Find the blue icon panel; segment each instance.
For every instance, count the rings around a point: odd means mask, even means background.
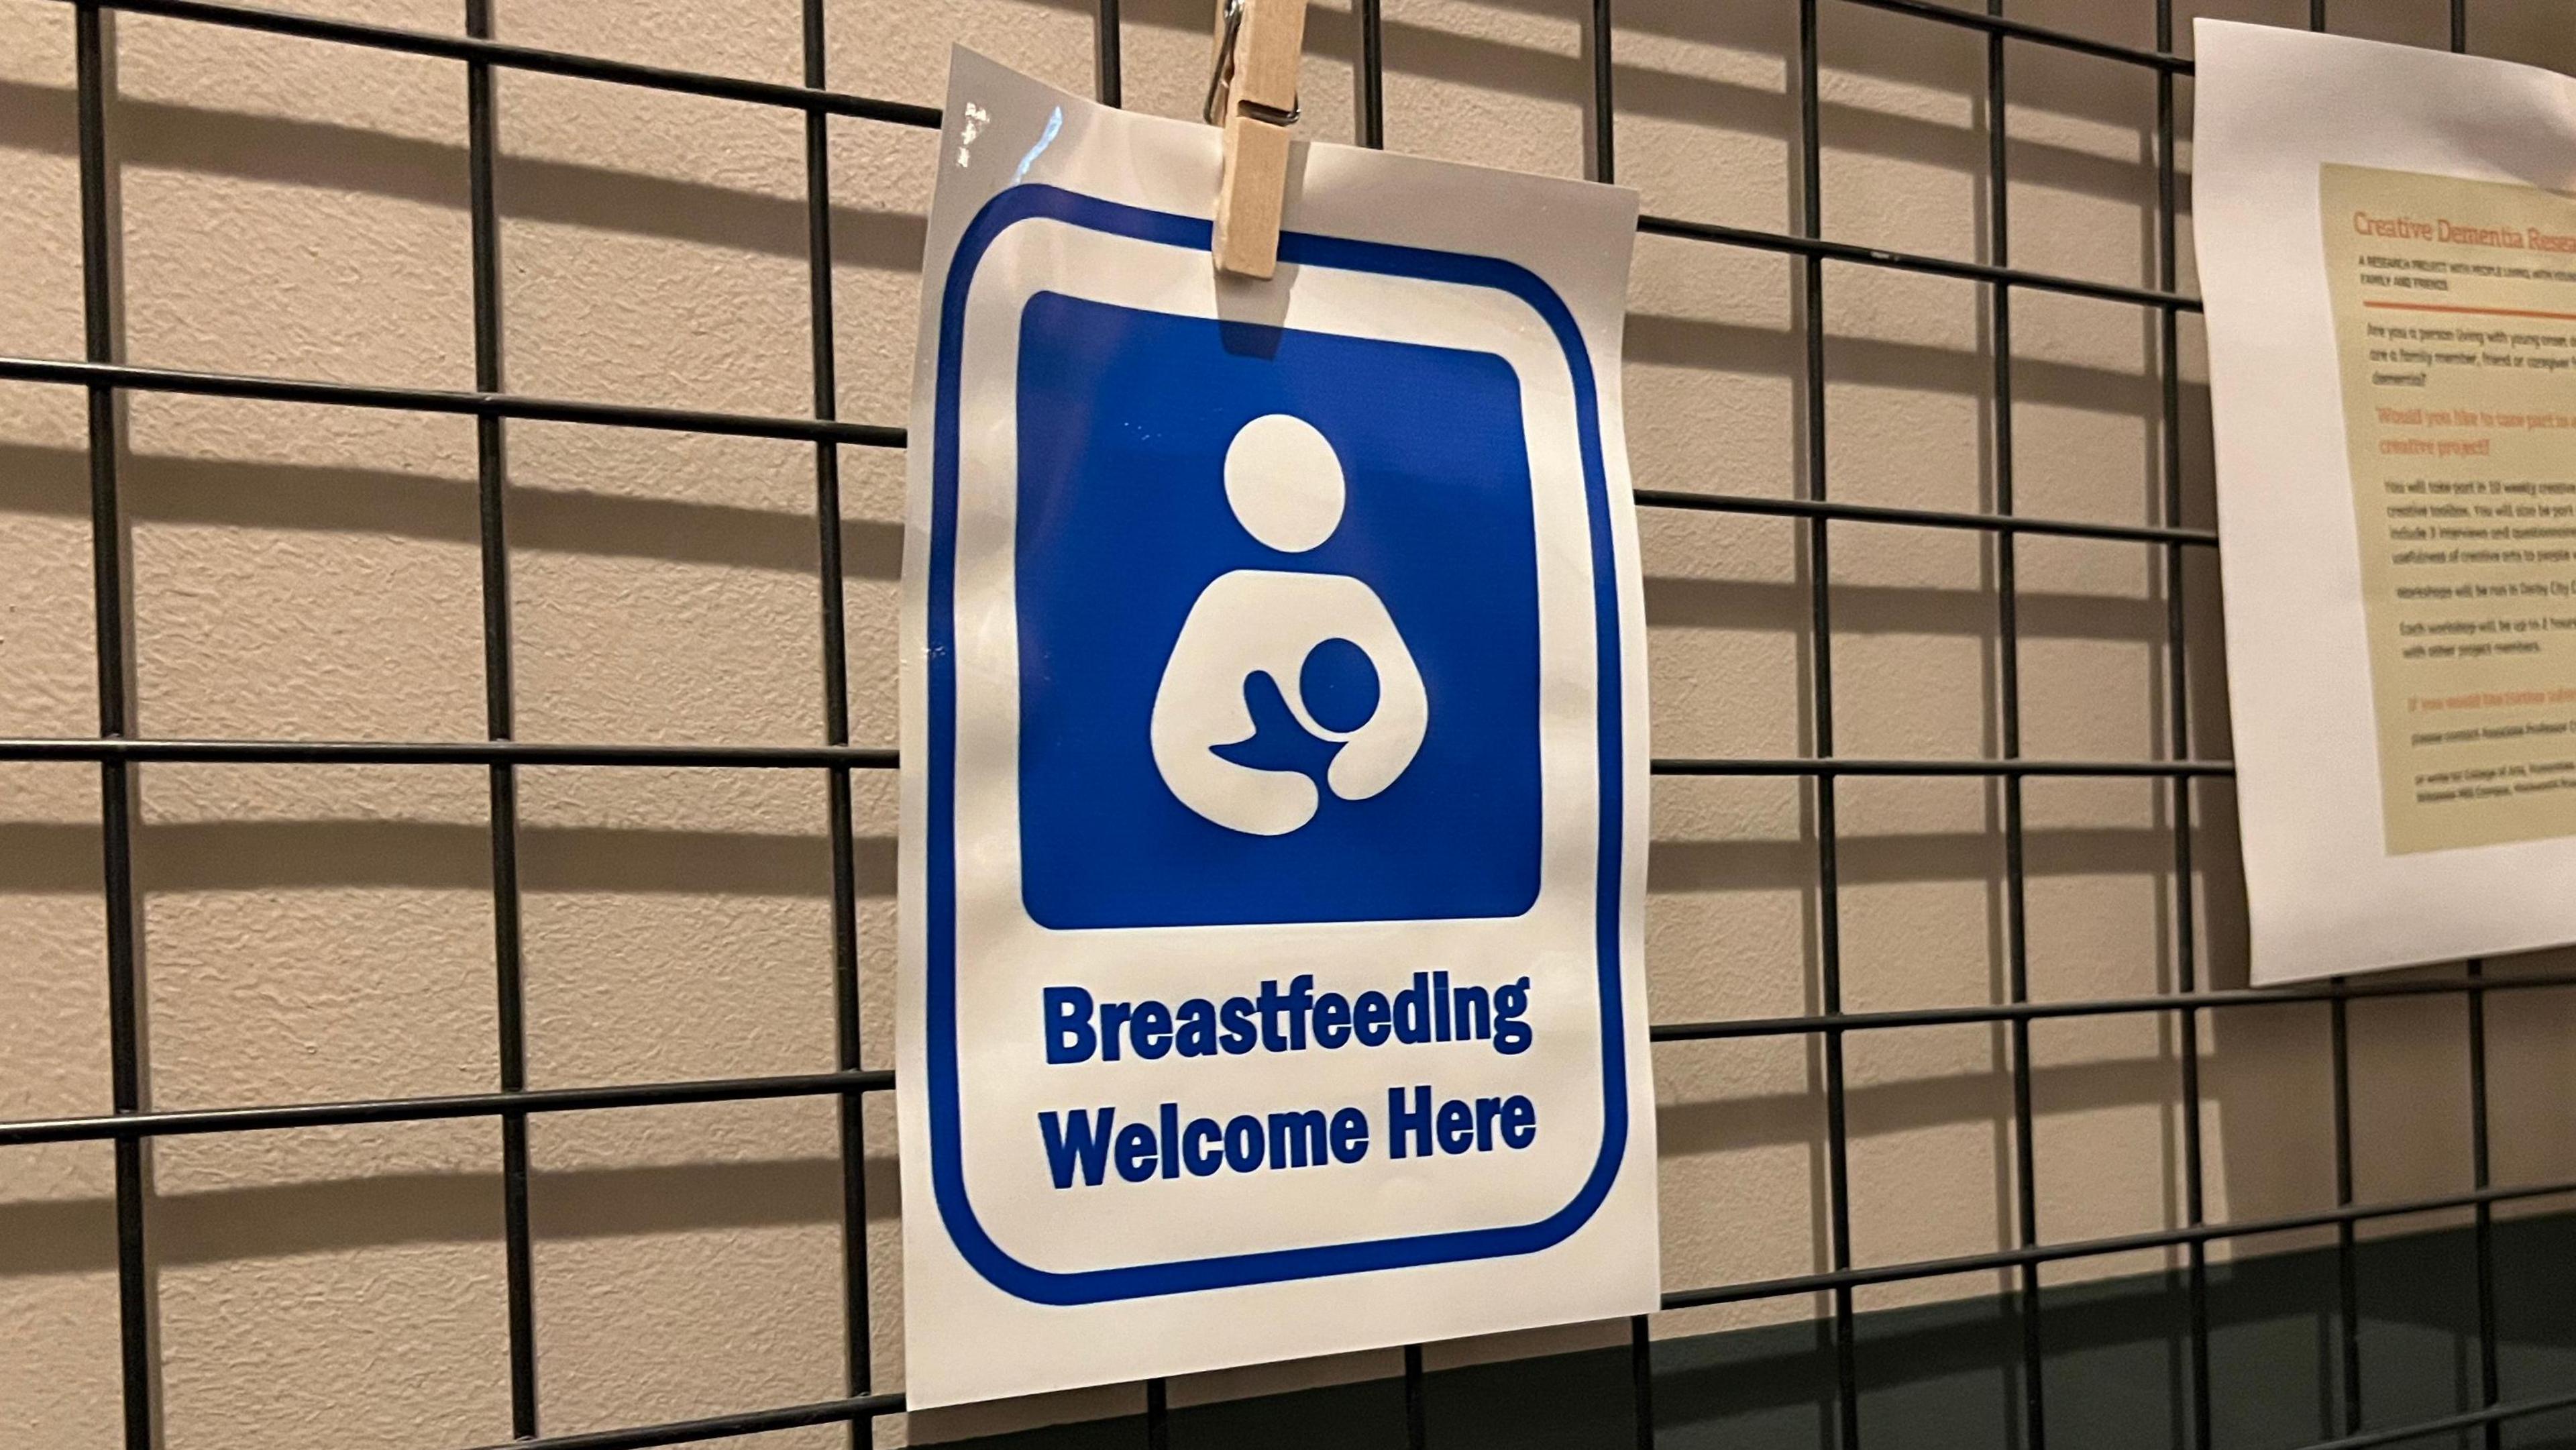
[[[1516,916],[1534,904],[1540,883],[1539,639],[1533,501],[1518,375],[1495,354],[1153,312],[1042,291],[1022,311],[1018,368],[1017,589],[1022,897],[1033,921],[1057,929]],[[1232,444],[1256,435],[1306,441],[1310,454],[1264,440],[1251,462],[1318,459],[1279,486],[1302,491],[1339,465],[1338,515],[1266,520],[1228,469]],[[1239,661],[1230,678],[1174,697],[1242,721],[1240,737],[1157,746],[1166,675],[1209,658]],[[1240,815],[1183,799],[1203,748],[1223,802],[1228,771],[1259,773],[1312,811]],[[1270,650],[1181,649],[1185,629],[1261,633]]]

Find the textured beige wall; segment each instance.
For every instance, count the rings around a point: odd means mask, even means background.
[[[459,389],[473,381],[461,66],[131,15],[113,22],[124,356],[139,363]],[[497,1074],[483,777],[476,769],[157,766],[141,772],[151,1101],[164,1108],[487,1090]],[[477,739],[482,730],[472,423],[404,413],[138,395],[124,429],[141,730],[159,736]],[[174,1448],[475,1444],[508,1435],[496,1123],[469,1120],[160,1142],[150,1212],[165,1439]],[[507,72],[499,77],[506,381],[527,392],[793,415],[810,404],[800,118],[795,113]],[[535,769],[522,778],[529,1074],[537,1086],[823,1070],[834,1058],[823,787],[807,774]],[[829,1102],[545,1115],[531,1126],[542,1426],[558,1433],[842,1394],[836,1143]],[[808,742],[821,738],[810,448],[781,443],[517,423],[508,428],[520,733],[531,740]],[[1787,496],[1801,489],[1801,339],[1782,257],[1654,237],[1639,242],[1626,380],[1641,485]],[[1790,780],[1658,780],[1649,961],[1658,1019],[1797,1013],[1818,1003],[1812,797]],[[1620,0],[1618,161],[1651,212],[1787,230],[1796,147],[1794,0]],[[1789,1037],[1658,1049],[1667,1285],[1802,1273],[1825,1263],[1820,1052]],[[2175,891],[2196,892],[2208,980],[2245,980],[2227,786],[2200,790],[2199,880],[2175,882],[2166,796],[2151,782],[2036,780],[2027,791],[2032,991],[2055,999],[2171,987]],[[1824,213],[1833,236],[1962,257],[1986,256],[1984,42],[1965,32],[1827,1],[1823,11]],[[1974,509],[1992,505],[1990,337],[1977,287],[1837,264],[1826,275],[1832,492],[1848,500]],[[1782,755],[1808,750],[1806,584],[1789,522],[1650,511],[1644,521],[1659,754]],[[1838,747],[1849,754],[1982,755],[1998,748],[1994,544],[1982,535],[1838,526],[1833,559]],[[1970,1253],[2013,1243],[2010,1062],[2000,1028],[1859,1034],[1850,1043],[1854,1236],[1864,1263]],[[108,1062],[94,770],[0,765],[0,1119],[104,1112]],[[1997,787],[1970,780],[1857,780],[1842,787],[1843,959],[1853,1008],[1988,1002],[2004,989],[2002,842]],[[0,1448],[105,1446],[119,1433],[110,1151],[80,1144],[0,1150]],[[1582,0],[1387,0],[1387,139],[1399,149],[1573,176],[1585,156]],[[2123,284],[2153,282],[2153,80],[2130,68],[2019,46],[2010,53],[2014,262]],[[94,733],[81,394],[0,383],[0,735]],[[2153,521],[2160,489],[2153,319],[2134,308],[2024,293],[2015,302],[2017,502],[2052,517]],[[2167,748],[2162,555],[2131,544],[2032,539],[2019,552],[2026,752],[2145,759]],[[2124,1016],[2033,1029],[2040,1225],[2055,1240],[2179,1222],[2179,1045],[2171,1022]],[[82,346],[70,7],[0,1],[0,353],[76,358]],[[2325,1009],[2304,1004],[2215,1015],[2203,1071],[2212,1216],[2277,1216],[2333,1201]],[[832,122],[841,416],[901,422],[933,141],[925,131]],[[2371,1200],[2467,1186],[2465,1046],[2456,998],[2353,1008],[2359,1193]],[[831,0],[833,87],[936,104],[951,40],[1087,90],[1093,21],[1081,0]],[[505,39],[790,83],[800,74],[792,0],[499,0]],[[2560,992],[2499,998],[2492,1051],[2500,1180],[2576,1174],[2576,1014]],[[900,458],[844,450],[854,735],[892,743]],[[1127,0],[1129,101],[1186,114],[1202,86],[1206,0]],[[891,781],[861,776],[858,849],[870,1062],[890,1061]],[[870,1109],[871,1292],[879,1385],[902,1382],[891,1103]],[[878,1426],[881,1444],[1134,1408],[1123,1387]],[[2198,754],[2226,753],[2213,569],[2197,555],[2188,583]],[[1354,26],[1328,3],[1311,26],[1309,132],[1350,134]],[[2576,48],[2554,7],[2483,0],[2472,16],[2479,50],[2566,66]],[[1190,1380],[1178,1401],[1393,1371],[1392,1352]],[[2148,45],[2149,0],[2016,0],[2014,14]],[[2440,0],[2338,0],[2338,28],[2438,45]],[[296,0],[298,8],[453,33],[455,0]],[[1659,1318],[1664,1335],[1815,1314],[1804,1296]],[[1434,1348],[1433,1365],[1617,1338],[1600,1327]],[[2204,397],[2185,387],[2190,519],[2210,519]],[[1863,1308],[2001,1288],[1985,1274],[1862,1291]],[[2153,1252],[2051,1266],[2050,1284],[2161,1266]],[[2297,24],[2298,0],[2246,0],[2226,13]]]

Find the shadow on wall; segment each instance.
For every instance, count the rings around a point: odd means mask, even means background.
[[[146,892],[244,892],[377,887],[490,892],[490,833],[482,824],[391,820],[147,822],[134,835],[138,880]],[[525,891],[823,898],[829,894],[829,857],[824,836],[521,825],[521,883]],[[100,831],[95,825],[0,821],[0,893],[85,893],[99,889]],[[856,884],[861,897],[889,898],[894,890],[895,842],[886,836],[856,839]]]
[[[484,1243],[499,1253],[502,1236],[502,1185],[498,1174],[395,1173],[350,1180],[284,1184],[157,1196],[149,1206],[147,1229],[156,1263],[166,1267],[434,1243]],[[840,1222],[842,1180],[837,1160],[812,1159],[538,1171],[529,1175],[533,1235],[542,1242]],[[101,1198],[0,1204],[0,1278],[113,1271],[117,1260],[113,1201]],[[866,1181],[871,1221],[893,1221],[899,1214],[899,1182],[891,1158],[867,1162]]]
[[[468,205],[466,151],[461,147],[331,123],[212,110],[188,105],[119,99],[109,119],[122,164],[360,193],[462,210]],[[495,188],[504,216],[802,259],[807,253],[807,209],[802,200],[608,168],[510,155],[496,158]],[[836,206],[833,216],[836,261],[891,271],[917,270],[924,243],[923,217]],[[0,146],[76,156],[75,93],[60,88],[0,82]]]
[[[471,545],[479,539],[474,479],[250,460],[195,459],[143,454],[126,456],[120,479],[127,514],[133,522],[371,534]],[[513,550],[624,557],[813,575],[818,565],[812,516],[696,501],[636,497],[575,490],[517,487],[508,495],[509,529]],[[0,442],[0,512],[86,519],[90,508],[84,452]],[[845,520],[842,529],[845,575],[891,581],[900,575],[901,527],[885,521]]]
[[[1382,26],[1388,70],[1404,76],[1581,105],[1590,96],[1591,65],[1571,47],[1556,53],[1391,18]],[[1618,112],[1791,143],[1799,109],[1793,92],[1690,75],[1619,59],[1614,51],[1613,91]],[[1796,55],[1796,11],[1793,5],[1710,5],[1698,0],[1619,0],[1615,19],[1620,36],[1645,36],[1768,58]],[[1829,27],[1827,63],[1838,71],[1927,88],[1955,88],[1961,78],[1956,47],[1976,45],[1940,27],[1902,28],[1863,21]],[[1829,96],[1822,103],[1823,122],[1832,146],[1970,173],[1984,169],[1986,144],[1981,132],[1860,106]],[[2016,151],[2017,173],[2031,186],[2122,197],[2153,193],[2153,168],[2058,146],[2034,145]],[[2068,116],[2125,124],[2137,120],[2130,97],[2084,73],[2040,66],[2016,86],[2015,103]],[[1121,13],[1126,25],[1204,34],[1210,22],[1206,0],[1125,0]],[[1309,18],[1307,50],[1348,65],[1359,51],[1356,22],[1347,11],[1317,7]],[[1560,0],[1499,0],[1493,7],[1561,25],[1582,18],[1583,7]],[[1091,0],[1045,0],[1058,8],[1091,14]]]

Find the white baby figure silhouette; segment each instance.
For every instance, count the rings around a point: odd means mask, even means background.
[[[1165,783],[1182,802],[1211,822],[1249,835],[1276,836],[1296,831],[1316,816],[1321,796],[1304,772],[1256,768],[1214,755],[1214,748],[1243,742],[1256,731],[1244,687],[1252,675],[1267,672],[1298,724],[1321,740],[1341,742],[1324,775],[1335,796],[1363,800],[1389,788],[1412,762],[1427,730],[1428,704],[1421,673],[1382,601],[1368,585],[1347,575],[1240,568],[1208,583],[1186,617],[1158,687],[1150,724],[1152,754]],[[1224,459],[1224,488],[1235,517],[1256,540],[1283,553],[1305,553],[1329,540],[1341,521],[1347,488],[1342,467],[1329,441],[1311,423],[1275,412],[1253,419],[1236,432]],[[1315,719],[1302,695],[1301,666],[1319,644],[1346,639],[1364,652],[1379,681],[1374,714],[1351,730],[1328,729]]]

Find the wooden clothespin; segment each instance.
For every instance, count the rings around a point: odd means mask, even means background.
[[[1218,0],[1216,52],[1204,119],[1224,129],[1223,160],[1211,253],[1218,271],[1263,279],[1274,276],[1284,204],[1292,124],[1298,119],[1298,78],[1307,0]]]

